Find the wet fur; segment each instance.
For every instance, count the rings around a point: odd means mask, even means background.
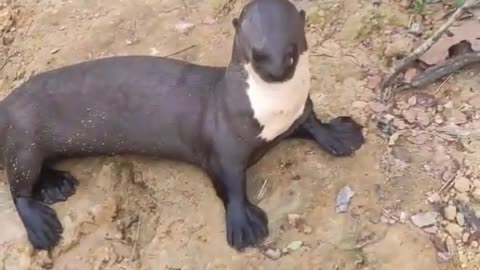
[[[308,50],[303,30],[304,12],[298,12],[292,4],[285,0],[255,0],[246,6],[239,19],[234,21],[236,32],[231,64],[225,68],[202,66],[166,58],[146,56],[128,56],[99,59],[68,66],[42,73],[33,77],[0,102],[0,147],[15,206],[27,232],[30,243],[37,249],[50,249],[59,243],[63,229],[55,212],[49,205],[66,199],[73,194],[78,183],[70,174],[53,169],[51,164],[60,159],[70,157],[121,154],[127,153],[151,155],[192,163],[208,173],[218,196],[226,209],[226,237],[229,245],[239,250],[260,243],[268,234],[268,217],[262,210],[251,203],[246,196],[246,169],[262,157],[264,153],[286,138],[303,138],[316,141],[322,148],[334,155],[349,155],[363,144],[362,128],[349,117],[338,118],[328,124],[321,123],[314,114],[310,99],[306,98],[304,106],[296,102],[289,112],[303,108],[302,113],[289,114],[289,118],[271,119],[279,108],[272,108],[272,115],[268,111],[268,107],[261,108],[246,92],[249,86],[246,66],[251,60],[252,37],[256,28],[245,27],[244,22],[259,24],[266,34],[269,26],[275,36],[267,37],[262,46],[271,49],[272,61],[281,55],[287,43],[297,43],[296,57]],[[279,73],[283,81],[293,76],[295,70],[285,69],[283,63],[273,62],[254,67],[262,78],[278,78]],[[270,22],[289,21],[282,30]],[[275,131],[262,134],[275,121]],[[260,111],[268,117],[254,117]],[[258,17],[259,11],[267,17]]]

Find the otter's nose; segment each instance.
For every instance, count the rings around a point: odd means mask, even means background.
[[[267,69],[267,75],[270,81],[282,81],[288,79],[291,74],[294,70],[293,64],[294,64],[292,59],[290,58],[286,58],[288,59],[283,59],[279,61],[275,61],[269,64],[268,68]]]

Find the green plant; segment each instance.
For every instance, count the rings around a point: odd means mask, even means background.
[[[414,11],[421,14],[424,13],[424,12],[426,8],[426,0],[414,0],[413,3],[413,7]],[[458,1],[463,1],[461,0],[455,0]]]
[[[455,6],[458,7],[462,6],[465,2],[465,0],[455,0]]]

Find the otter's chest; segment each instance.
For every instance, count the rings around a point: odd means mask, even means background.
[[[253,111],[254,117],[262,127],[259,137],[267,141],[271,141],[284,132],[288,130],[291,126],[302,114],[309,94],[310,86],[310,76],[308,60],[308,54],[304,53],[299,59],[294,75],[290,80],[279,83],[269,83],[264,81],[254,72],[252,68],[247,66],[247,71],[248,75],[247,82],[248,86],[247,93]]]

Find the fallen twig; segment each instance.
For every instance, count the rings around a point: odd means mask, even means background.
[[[386,101],[390,99],[392,94],[392,85],[399,74],[405,70],[409,66],[436,43],[447,29],[456,21],[459,19],[465,10],[480,4],[480,0],[466,0],[463,5],[459,7],[439,29],[428,39],[424,42],[411,53],[400,61],[396,63],[392,69],[392,73],[383,81],[380,87],[380,97],[382,101]]]
[[[182,49],[169,54],[164,56],[165,57],[171,57],[179,54],[194,48],[198,46],[194,44]]]
[[[454,125],[448,125],[446,126],[437,128],[436,131],[442,133],[446,134],[450,136],[464,138],[476,139],[480,139],[480,129],[471,128],[467,128]]]
[[[412,88],[418,88],[430,84],[443,77],[459,70],[466,66],[476,63],[480,63],[480,52],[472,52],[461,55],[453,57],[447,60],[440,64],[434,66],[426,70],[421,74],[415,77],[410,83],[402,85],[402,86],[396,89],[396,91],[401,91]]]

